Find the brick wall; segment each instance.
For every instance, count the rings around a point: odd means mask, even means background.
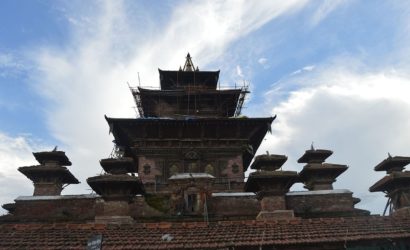
[[[38,197],[28,197],[28,200],[17,199],[14,214],[14,219],[20,221],[93,221],[96,214],[101,214],[103,207],[101,202],[97,202],[98,198],[68,198],[65,196],[51,196],[55,199],[41,199]],[[297,216],[308,217],[323,213],[327,214],[349,213],[352,215],[359,211],[354,209],[355,198],[352,197],[352,193],[336,193],[312,195],[304,195],[302,191],[299,195],[286,196],[286,209],[293,209]],[[209,216],[223,217],[227,218],[232,217],[251,217],[255,218],[261,210],[261,202],[257,200],[255,195],[235,195],[227,193],[219,196],[214,195],[207,202]],[[148,201],[140,195],[134,198],[133,202],[129,204],[129,214],[138,221],[149,219],[161,219],[172,218],[170,203],[168,194],[158,194],[147,197]]]
[[[213,197],[209,203],[208,208],[209,214],[221,216],[256,216],[260,211],[260,204],[258,200],[253,196],[222,196],[220,197]]]
[[[304,195],[286,196],[287,209],[293,209],[297,214],[310,213],[330,212],[345,211],[350,211],[354,210],[354,198],[352,197],[352,193],[330,193],[332,194]]]
[[[57,195],[60,195],[63,188],[62,187],[62,183],[48,183],[42,182],[40,183],[34,183],[34,191],[33,195],[36,196]]]
[[[22,201],[16,200],[16,207],[14,213],[18,220],[25,221],[39,220],[44,221],[75,221],[94,220],[95,212],[95,199],[91,198],[86,198],[84,199],[64,199],[42,200],[26,200]]]

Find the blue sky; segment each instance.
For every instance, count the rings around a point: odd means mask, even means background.
[[[22,1],[2,0],[0,6],[0,160],[1,203],[10,202],[19,195],[30,195],[32,191],[29,181],[16,171],[17,167],[35,163],[30,151],[51,149],[56,145],[67,152],[73,163],[72,171],[83,184],[67,187],[65,194],[90,192],[85,179],[100,172],[99,159],[107,157],[112,149],[112,140],[103,116],[122,117],[135,117],[134,103],[126,82],[136,86],[139,72],[143,86],[158,86],[157,68],[176,69],[183,63],[188,50],[200,69],[221,70],[221,85],[248,82],[252,91],[247,100],[243,113],[249,116],[278,116],[272,127],[273,133],[267,136],[258,153],[269,152],[290,156],[284,168],[300,171],[303,167],[295,161],[313,141],[317,147],[331,149],[335,152],[329,162],[350,165],[349,170],[338,179],[334,187],[350,189],[363,201],[358,206],[380,214],[386,201],[382,194],[371,194],[366,189],[384,174],[374,173],[373,167],[390,153],[394,155],[409,155],[410,141],[410,102],[407,94],[410,90],[409,62],[410,48],[410,5],[407,1],[359,0],[237,1],[74,1],[50,1],[42,0]]]

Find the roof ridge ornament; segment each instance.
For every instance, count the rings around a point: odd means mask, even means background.
[[[183,71],[199,71],[198,67],[195,68],[195,67],[192,61],[192,56],[191,58],[189,51],[186,57],[186,59],[183,69]]]

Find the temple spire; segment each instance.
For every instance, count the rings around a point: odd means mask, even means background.
[[[183,69],[183,71],[197,71],[199,70],[197,66],[196,70],[195,67],[192,61],[192,56],[191,58],[190,53],[188,53],[186,57],[186,59]]]

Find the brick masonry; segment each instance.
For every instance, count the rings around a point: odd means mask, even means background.
[[[334,193],[330,194],[285,196],[286,207],[283,207],[282,199],[278,204],[275,200],[270,199],[260,202],[254,195],[240,196],[214,196],[209,199],[207,203],[207,207],[210,218],[215,217],[222,217],[226,219],[239,217],[250,218],[256,218],[260,211],[267,210],[267,211],[288,209],[293,210],[297,216],[308,217],[312,215],[319,214],[323,215],[327,214],[331,215],[340,212],[347,214],[361,211],[354,208],[355,198],[352,197],[352,193]],[[96,215],[102,215],[121,216],[127,213],[125,204],[105,204],[101,199],[89,198],[66,198],[62,199],[38,200],[17,200],[15,205],[14,220],[27,221],[36,221],[40,220],[53,221],[93,221]],[[143,196],[136,196],[129,205],[129,215],[139,221],[140,221],[172,218],[173,214],[170,205],[168,196],[163,194],[151,195],[148,203]]]

